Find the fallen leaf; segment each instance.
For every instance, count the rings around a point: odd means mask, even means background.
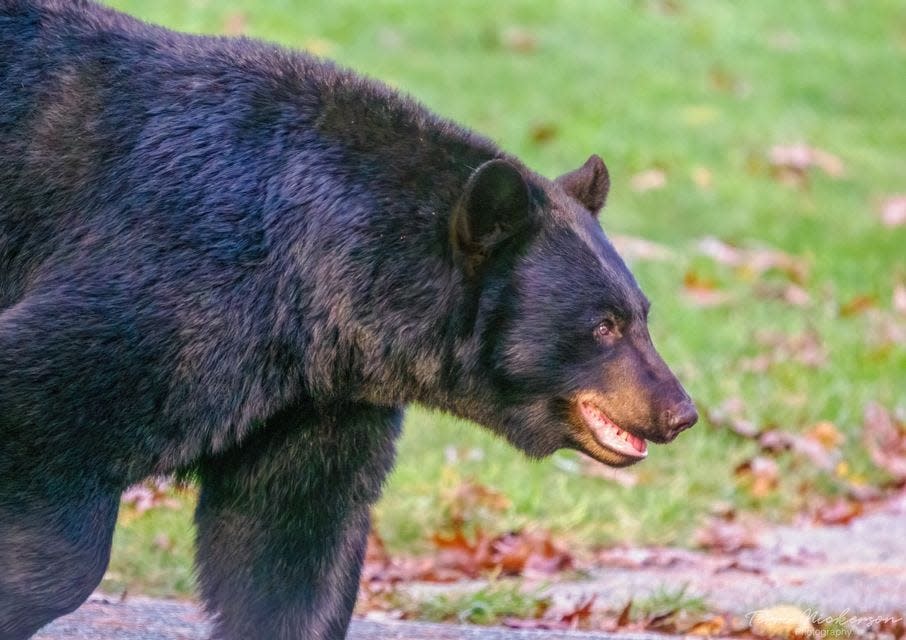
[[[713,65],[708,72],[708,79],[712,88],[723,93],[730,93],[739,96],[744,96],[750,92],[751,88],[750,83],[742,79],[727,69]]]
[[[504,29],[500,35],[500,42],[505,48],[518,53],[533,53],[538,47],[538,41],[535,35],[530,31],[522,27],[512,26]]]
[[[223,27],[223,34],[230,36],[240,36],[246,32],[248,22],[247,17],[244,13],[238,12],[233,12],[228,14],[224,20]]]
[[[763,575],[766,571],[765,567],[751,562],[742,561],[738,559],[735,559],[728,563],[717,567],[714,571],[715,573],[719,573],[735,571],[759,575]]]
[[[859,315],[864,313],[870,309],[876,308],[878,304],[877,298],[873,295],[869,294],[861,294],[855,296],[845,303],[841,305],[839,313],[843,317],[849,317]]]
[[[698,251],[720,264],[730,266],[751,277],[757,277],[768,271],[776,271],[783,274],[795,283],[803,283],[808,276],[809,266],[806,260],[776,249],[768,248],[760,248],[746,249],[730,244],[712,236],[708,236],[701,239],[698,244]]]
[[[902,315],[906,315],[906,284],[899,284],[894,287],[892,298],[892,307],[894,311]]]
[[[552,141],[558,135],[559,131],[558,127],[555,124],[547,122],[533,124],[529,131],[529,136],[531,141],[536,144],[543,144]]]
[[[798,285],[773,282],[760,281],[755,283],[753,291],[756,296],[761,299],[777,301],[794,306],[808,306],[811,302],[811,296],[807,291]]]
[[[826,151],[804,144],[794,144],[792,145],[777,145],[771,148],[769,159],[776,178],[783,183],[793,186],[802,186],[807,184],[809,170],[816,167],[832,178],[841,178],[845,171],[843,161],[838,157]]]
[[[174,547],[174,543],[171,537],[165,533],[159,533],[154,537],[152,545],[154,549],[166,552],[172,551]]]
[[[880,210],[880,218],[883,225],[887,227],[897,227],[906,225],[906,194],[902,195],[898,195],[887,198],[881,203]]]
[[[867,342],[875,347],[876,351],[882,353],[898,346],[906,345],[906,316],[898,313],[885,313],[876,309],[868,311],[869,325]]]
[[[626,627],[630,623],[631,619],[631,610],[633,603],[633,601],[631,597],[621,611],[617,619],[617,623],[618,627]]]
[[[762,433],[757,441],[763,450],[775,453],[785,451],[790,451],[809,460],[815,467],[827,471],[833,471],[840,457],[839,452],[826,449],[822,443],[814,439],[785,432],[776,429],[772,429]]]
[[[665,187],[667,183],[667,177],[665,172],[660,169],[650,169],[637,173],[630,178],[630,185],[631,189],[637,192],[644,192],[661,189]]]
[[[714,616],[707,619],[695,623],[690,627],[684,630],[683,633],[691,635],[704,636],[708,637],[718,635],[722,633],[726,626],[725,619],[721,616]]]
[[[666,246],[643,238],[632,236],[617,234],[612,234],[608,236],[614,246],[623,259],[631,262],[635,260],[669,260],[675,258],[675,252]]]
[[[828,525],[843,525],[848,524],[855,518],[862,514],[863,510],[862,503],[844,498],[839,498],[829,503],[823,504],[816,509],[814,517],[815,521],[821,524]]]
[[[699,189],[704,190],[710,189],[713,183],[713,174],[711,170],[706,167],[700,166],[695,166],[692,170],[691,175],[693,182]]]
[[[643,5],[650,11],[664,15],[676,15],[682,13],[684,8],[680,0],[650,0]]]
[[[820,421],[805,432],[805,437],[809,438],[819,443],[824,449],[829,451],[837,448],[845,442],[845,436],[832,422],[826,421]]]
[[[700,307],[712,307],[722,305],[728,303],[731,299],[730,294],[724,291],[719,290],[715,281],[705,277],[692,270],[690,270],[685,273],[683,280],[683,288],[682,293],[687,300],[694,305]]]
[[[755,498],[763,498],[770,494],[777,488],[779,481],[779,467],[774,460],[761,456],[757,456],[735,467],[734,473],[737,477]]]
[[[750,439],[757,438],[761,431],[753,421],[744,418],[745,408],[742,398],[738,396],[733,396],[728,398],[721,404],[707,411],[708,420],[714,426],[728,429],[740,436]]]
[[[863,435],[866,447],[874,463],[885,470],[899,482],[906,481],[906,425],[895,417],[890,411],[876,403],[871,403],[865,407],[863,425]]]
[[[564,611],[548,614],[552,616],[556,615],[556,619],[560,622],[566,625],[567,628],[576,629],[589,620],[592,614],[596,597],[594,594],[576,602],[574,606]]]
[[[458,529],[466,522],[480,521],[486,512],[497,513],[510,508],[510,501],[504,494],[495,489],[474,481],[464,481],[443,492],[441,497],[451,528]]]
[[[332,41],[322,38],[314,37],[303,42],[302,46],[307,52],[320,57],[326,56],[333,52],[336,46]]]
[[[750,622],[751,631],[756,635],[768,638],[785,638],[793,640],[799,640],[812,635],[815,631],[809,616],[797,607],[789,605],[780,605],[759,610],[752,615]]]
[[[819,334],[814,329],[808,329],[796,334],[788,334],[780,331],[764,330],[756,332],[753,341],[766,350],[754,357],[742,359],[739,364],[740,368],[744,370],[759,373],[764,373],[776,365],[793,362],[808,368],[817,369],[825,366],[828,360],[828,355]]]
[[[781,284],[783,283],[761,282],[757,282],[754,288],[754,293],[759,297],[764,299],[780,301],[791,306],[800,307],[806,307],[810,305],[812,301],[811,296],[803,287],[793,283]]]
[[[176,497],[177,487],[170,478],[159,477],[149,479],[130,487],[122,494],[121,501],[123,506],[130,508],[133,515],[140,515],[151,509],[162,507],[172,509],[178,509],[182,507],[181,503]]]
[[[753,530],[748,526],[738,521],[719,518],[711,518],[708,523],[697,531],[694,537],[697,545],[710,551],[717,551],[727,553],[732,553],[744,549],[752,549],[758,546],[757,538]]]

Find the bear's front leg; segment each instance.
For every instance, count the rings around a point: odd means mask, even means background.
[[[393,465],[395,441],[400,429],[401,413],[398,409],[359,405],[347,405],[316,413],[300,409],[285,411],[261,426],[239,446],[222,455],[204,460],[200,465],[201,493],[196,515],[198,576],[202,597],[214,623],[213,638],[226,640],[271,639],[338,640],[345,636],[355,602],[370,520],[370,506],[378,499],[384,478]]]

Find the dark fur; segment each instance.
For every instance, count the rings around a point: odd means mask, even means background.
[[[569,399],[582,389],[595,388],[626,427],[657,441],[669,440],[683,426],[669,413],[689,400],[651,347],[645,327],[647,302],[590,213],[603,205],[610,179],[599,158],[554,183],[538,176],[491,144],[372,81],[307,56],[258,42],[186,36],[147,25],[84,0],[0,0],[0,640],[21,640],[50,620],[78,607],[105,572],[120,491],[150,474],[197,471],[202,487],[197,516],[199,585],[219,638],[342,638],[354,603],[370,509],[392,464],[403,406],[414,401],[483,423],[534,457],[582,444]],[[602,317],[618,319],[621,339],[603,343],[592,336]]]

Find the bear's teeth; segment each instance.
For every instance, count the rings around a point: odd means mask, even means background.
[[[580,406],[581,412],[590,428],[591,427],[600,443],[616,452],[637,457],[645,457],[647,453],[647,447],[644,440],[620,428],[600,409],[594,403],[587,401],[581,401]]]

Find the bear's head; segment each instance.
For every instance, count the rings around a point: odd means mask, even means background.
[[[652,345],[647,324],[649,302],[596,220],[609,192],[609,174],[601,158],[592,156],[582,167],[551,182],[506,159],[493,159],[474,170],[450,219],[452,253],[471,291],[475,306],[472,329],[478,337],[484,388],[477,394],[486,398],[468,416],[494,429],[531,456],[541,457],[563,447],[579,449],[602,463],[617,466],[631,465],[647,456],[647,441],[667,443],[698,420],[694,403]]]

